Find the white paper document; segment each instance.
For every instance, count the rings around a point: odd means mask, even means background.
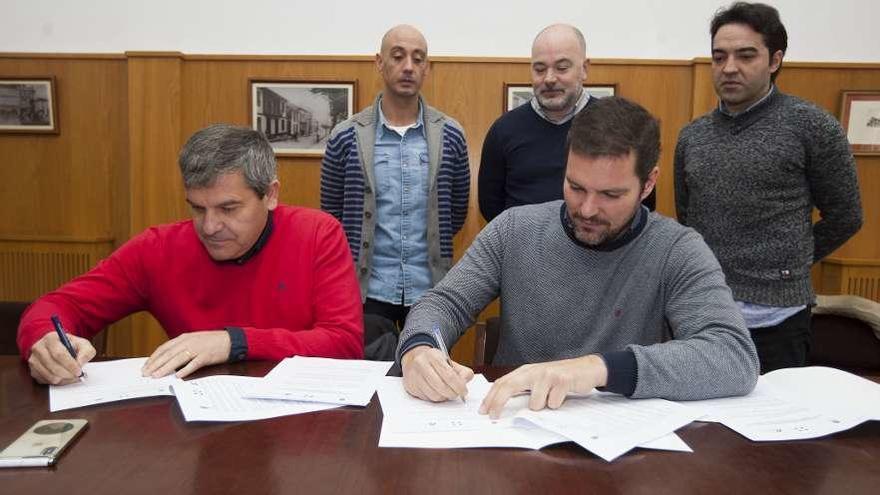
[[[245,396],[253,398],[277,399],[347,405],[367,406],[372,397],[379,381],[386,374],[394,362],[383,362],[294,356],[283,360],[267,374],[263,380],[255,383],[245,391]]]
[[[174,384],[175,395],[184,417],[188,421],[242,421],[264,419],[323,410],[340,407],[340,405],[311,403],[286,400],[256,399],[244,397],[244,391],[258,383],[265,378],[242,376],[216,375]]]
[[[780,398],[820,411],[824,414],[852,418],[861,418],[865,420],[880,420],[880,384],[841,370],[825,367],[805,367],[776,370],[760,377],[772,385]]]
[[[638,446],[661,438],[690,423],[703,414],[699,411],[662,399],[630,399],[616,394],[597,392],[586,397],[568,398],[560,409],[554,410],[546,409],[539,411],[524,410],[517,413],[516,421],[528,421],[540,427],[564,436],[606,460],[610,461]]]
[[[479,406],[492,385],[481,375],[476,375],[468,385],[468,396],[465,404],[458,400],[439,403],[433,403],[414,398],[405,392],[400,378],[387,377],[379,384],[378,391],[384,417],[379,442],[380,447],[449,448],[484,447],[512,447],[538,449],[553,444],[573,440],[608,461],[642,443],[647,447],[690,452],[688,446],[671,432],[689,422],[702,413],[665,401],[646,403],[617,396],[622,402],[608,398],[614,394],[595,394],[581,398],[568,398],[560,410],[528,411],[528,395],[513,397],[505,406],[500,419],[494,420],[478,413]],[[584,426],[584,421],[596,420],[611,424],[591,428]],[[589,411],[586,416],[582,413],[588,402],[605,413]],[[644,426],[633,428],[633,424],[644,419]],[[618,418],[610,418],[608,414],[616,414]],[[602,436],[593,440],[589,436]],[[629,408],[625,402],[634,403]],[[603,399],[593,399],[594,395]]]
[[[49,385],[49,403],[51,412],[69,409],[129,399],[173,395],[170,386],[181,381],[173,375],[157,379],[141,376],[141,369],[148,358],[133,358],[118,360],[86,363],[83,367],[85,377],[81,382],[60,386]]]
[[[761,376],[755,389],[746,396],[681,403],[690,406],[698,407],[707,413],[699,420],[719,422],[753,441],[773,441],[817,438],[849,429],[867,420],[880,419],[880,385],[837,369],[821,367],[779,369]]]
[[[670,433],[670,434],[652,441],[640,444],[638,448],[657,450],[661,450],[692,453],[693,449],[686,443],[675,433]]]
[[[527,406],[527,397],[513,397],[504,408],[504,418],[493,420],[486,415],[479,415],[478,410],[481,402],[491,386],[482,374],[477,374],[468,385],[468,396],[465,402],[458,400],[436,403],[427,402],[410,396],[403,387],[402,378],[385,377],[379,384],[377,389],[383,412],[383,420],[379,443],[380,447],[449,448],[510,447],[538,449],[551,444],[566,442],[567,438],[530,425],[515,425],[510,417],[516,410]]]

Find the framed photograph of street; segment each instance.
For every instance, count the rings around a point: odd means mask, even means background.
[[[0,133],[38,133],[55,134],[59,133],[54,76],[41,76],[39,77],[0,77]]]
[[[529,83],[505,83],[503,110],[504,112],[509,111],[531,100],[533,93],[532,85]],[[609,96],[614,96],[616,93],[616,84],[584,84],[585,90],[591,95],[598,98]]]
[[[324,152],[329,134],[334,126],[353,115],[356,98],[356,81],[316,81],[251,79],[249,83],[250,99],[250,120],[252,128],[263,133],[269,140],[277,156],[321,156]]]
[[[841,113],[840,120],[851,146],[853,154],[860,155],[880,155],[880,90],[874,91],[842,91]]]

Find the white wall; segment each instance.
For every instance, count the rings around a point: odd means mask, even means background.
[[[380,37],[389,26],[404,22],[414,24],[425,33],[432,55],[528,57],[531,40],[544,25],[560,21],[575,24],[587,34],[589,55],[596,58],[688,59],[709,54],[708,21],[717,8],[729,2],[721,0],[511,0],[507,1],[441,0],[429,2],[393,0],[137,0],[0,0],[0,52],[120,53],[128,50],[179,51],[189,54],[374,54]],[[787,60],[880,62],[880,0],[842,0],[828,1],[768,0],[779,9],[791,39]]]

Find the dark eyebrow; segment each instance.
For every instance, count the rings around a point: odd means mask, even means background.
[[[599,193],[608,194],[606,193],[621,194],[626,193],[629,188],[616,188],[606,189],[598,191]],[[576,187],[582,189],[587,189],[583,185],[577,182],[566,176],[565,179],[571,186]]]
[[[751,54],[758,53],[758,49],[754,47],[744,47],[742,48],[738,48],[732,51],[739,54]],[[715,54],[724,54],[728,53],[728,51],[720,48],[713,48],[712,53]]]

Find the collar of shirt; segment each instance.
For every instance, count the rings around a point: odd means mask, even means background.
[[[586,249],[597,251],[613,251],[627,244],[637,237],[642,231],[646,225],[649,211],[646,206],[640,205],[628,228],[614,239],[610,239],[598,245],[589,245],[582,242],[576,238],[574,228],[570,219],[565,202],[563,200],[560,210],[560,219],[564,230],[568,237],[576,244]]]
[[[769,91],[764,96],[744,110],[737,112],[733,112],[727,109],[723,102],[719,98],[718,111],[722,114],[728,117],[738,117],[747,114],[765,102],[775,91],[775,85],[771,83]]]
[[[255,256],[266,244],[273,230],[273,223],[274,209],[268,213],[265,227],[252,247],[241,256],[237,258],[223,261],[225,263],[233,263],[239,265],[243,264]]]
[[[566,114],[563,118],[557,121],[550,119],[538,103],[537,98],[533,96],[530,101],[532,108],[541,118],[555,125],[562,125],[574,118],[574,116],[584,108],[590,100],[591,96],[586,90],[582,89],[581,94],[578,99],[576,104],[570,112]]]
[[[377,135],[381,135],[388,132],[392,132],[396,136],[401,136],[389,123],[382,110],[381,103],[381,96],[377,103],[379,126],[377,126]],[[417,129],[425,137],[423,114],[423,107],[421,97],[419,99],[419,107],[416,122],[408,127],[411,129]],[[397,127],[406,127],[404,126],[394,126]]]

